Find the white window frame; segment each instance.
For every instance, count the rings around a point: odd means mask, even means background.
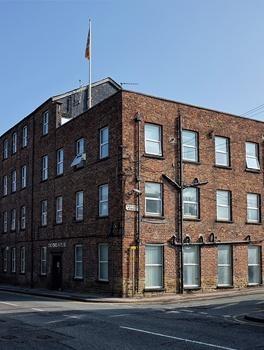
[[[3,254],[3,272],[7,272],[8,268],[8,247],[5,247]]]
[[[184,289],[195,289],[200,288],[201,281],[200,280],[201,267],[200,264],[200,251],[199,246],[195,245],[187,245],[183,246],[183,271],[185,268],[190,266],[195,268],[198,278],[198,283],[186,284],[184,280],[184,286],[183,284]],[[186,249],[195,249],[196,258],[196,262],[192,263],[185,263],[184,260],[184,250]]]
[[[47,248],[46,246],[42,246],[41,248],[40,255],[40,274],[43,276],[47,275]]]
[[[42,119],[42,135],[47,135],[49,131],[49,111],[45,111],[43,114]]]
[[[230,143],[229,138],[221,136],[215,136],[214,140],[215,146],[215,165],[219,166],[228,167],[230,166]],[[222,154],[226,156],[226,163],[222,163],[218,161],[217,156],[218,154]],[[217,149],[217,140],[221,141],[225,147],[225,150],[219,149]]]
[[[5,211],[3,213],[3,233],[7,233],[8,231],[8,213],[9,212]]]
[[[26,266],[25,261],[25,246],[22,246],[20,249],[20,273],[23,274],[25,273],[25,264]]]
[[[85,152],[85,142],[84,138],[81,138],[77,140],[76,143],[76,157],[79,156],[83,155]]]
[[[182,131],[182,159],[185,161],[191,162],[195,162],[197,163],[199,159],[199,156],[198,151],[199,153],[198,146],[198,133],[194,131],[185,129],[185,130]],[[185,133],[193,134],[195,142],[194,140],[195,145],[192,145],[184,143],[184,134],[187,134]],[[194,160],[192,157],[185,157],[185,153],[187,153],[183,151],[186,150],[188,155],[188,149],[190,152],[190,149],[195,151],[195,156]]]
[[[27,125],[25,125],[22,130],[22,146],[23,148],[27,147],[28,143],[28,129]]]
[[[22,207],[21,205],[20,212],[20,229],[23,230],[26,228],[26,207],[24,204]]]
[[[197,219],[199,218],[199,189],[194,187],[188,187],[183,190],[183,216],[184,218]],[[191,190],[195,191],[196,202],[192,201],[186,200],[184,198],[184,191],[186,190]],[[184,209],[185,207],[185,205],[192,205],[196,207],[196,210],[197,214],[195,215],[190,215],[186,214]]]
[[[145,185],[145,215],[152,216],[162,216],[163,208],[163,192],[162,194],[163,188],[161,183],[150,182],[146,182]],[[148,185],[158,185],[160,189],[159,194],[159,198],[147,196],[147,192],[146,187]],[[160,202],[160,211],[158,212],[148,212],[147,209],[147,201],[156,201]]]
[[[74,258],[74,278],[77,279],[83,279],[83,246],[82,244],[77,244],[75,245]],[[78,264],[81,265],[81,274],[77,275],[78,267],[77,269]],[[77,250],[80,249],[81,253],[81,257],[79,260],[78,257]]]
[[[14,207],[11,211],[11,231],[15,231],[16,229],[16,210]]]
[[[108,216],[109,214],[109,186],[108,184],[104,184],[99,186],[99,216],[101,217]],[[105,212],[103,212],[103,208],[104,204],[107,204],[107,211]],[[107,194],[104,198],[103,195],[104,189],[108,190],[106,192]]]
[[[247,193],[247,222],[250,223],[260,223],[261,220],[260,215],[260,204],[261,202],[260,195],[255,193]],[[254,196],[256,199],[256,203],[257,201],[256,207],[249,206],[249,196]],[[255,220],[249,219],[249,211],[253,211],[257,213],[257,220]]]
[[[21,168],[21,187],[22,189],[26,188],[27,184],[27,166],[25,165],[24,164]]]
[[[246,142],[245,149],[246,147],[246,167],[247,169],[260,170],[259,150],[259,145],[257,143],[251,142]],[[247,153],[247,146],[250,145],[254,145],[255,149],[255,155],[251,155]],[[248,166],[248,160],[249,162],[252,158],[256,163],[256,167],[254,167]]]
[[[14,273],[16,272],[16,249],[17,248],[13,247],[11,249],[11,272]]]
[[[261,247],[259,246],[249,245],[248,248],[248,285],[257,285],[261,284]],[[259,269],[258,270],[258,281],[256,282],[249,282],[249,268],[252,267]],[[249,251],[250,249],[254,249],[257,253],[257,258],[258,262],[256,263],[250,263],[249,260]]]
[[[56,196],[56,224],[61,224],[63,221],[63,198],[62,196],[58,196],[57,198]]]
[[[105,127],[100,129],[100,159],[101,159],[105,158],[109,156],[109,127]],[[103,140],[104,132],[107,132],[107,140],[104,142]],[[105,147],[106,149],[106,154],[103,154],[103,151]]]
[[[12,135],[12,154],[15,154],[17,151],[17,132],[14,132]]]
[[[42,155],[41,162],[41,180],[44,181],[48,179],[48,155],[44,155],[43,157]]]
[[[218,245],[218,280],[217,285],[220,287],[227,287],[232,286],[233,269],[232,262],[232,249],[231,245]],[[219,283],[219,270],[220,268],[224,268],[228,273],[228,278],[229,282],[225,283]],[[223,250],[226,249],[228,250],[228,258],[226,262],[224,263],[220,263],[219,261],[220,255],[221,250]]]
[[[164,245],[162,244],[146,244],[145,249],[145,289],[162,289],[164,286]],[[147,277],[146,279],[147,273],[147,268],[156,268],[158,267],[159,268],[161,275],[160,274],[161,280],[161,285],[147,285]],[[157,263],[147,263],[147,251],[149,247],[157,247],[161,249],[161,262]]]
[[[109,247],[107,243],[102,243],[98,245],[98,279],[101,281],[109,281]],[[102,271],[101,265],[103,264],[107,265],[107,278],[102,278],[101,275],[101,269]],[[101,260],[101,249],[106,247],[107,249],[107,260]]]
[[[3,178],[3,196],[6,196],[8,193],[8,177],[6,174]]]
[[[76,193],[75,213],[75,217],[76,221],[82,221],[84,217],[84,192],[82,191],[79,191],[77,192]]]
[[[62,175],[64,172],[64,152],[63,148],[61,148],[57,150],[57,164],[56,171],[57,175]]]
[[[8,159],[8,152],[9,144],[8,139],[5,139],[3,143],[3,159]]]
[[[145,153],[147,154],[159,156],[162,156],[162,129],[161,125],[159,125],[151,123],[146,123],[144,126],[145,144]],[[147,138],[147,134],[146,130],[148,126],[150,126],[158,129],[159,138],[157,139],[153,139]],[[158,153],[149,151],[148,146],[150,143],[154,143],[154,144],[158,145],[159,151],[157,152]]]
[[[47,226],[47,222],[48,210],[48,201],[46,200],[42,200],[41,203],[41,226]]]
[[[17,186],[17,177],[16,170],[13,170],[11,173],[11,191],[12,193],[16,192]]]
[[[217,190],[216,193],[216,204],[217,210],[216,215],[217,221],[223,221],[230,222],[232,218],[231,205],[232,207],[231,200],[231,192],[227,190]],[[221,195],[221,193],[227,193],[228,195],[228,203],[226,204],[219,204],[218,201],[218,195]],[[228,218],[223,217],[219,217],[218,212],[218,208],[222,208],[220,207],[224,208],[228,208]]]

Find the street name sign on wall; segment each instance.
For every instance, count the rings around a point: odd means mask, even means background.
[[[133,204],[126,204],[126,207],[125,207],[127,211],[131,211],[136,212],[138,211],[138,206]]]

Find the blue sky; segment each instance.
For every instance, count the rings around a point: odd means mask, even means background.
[[[49,97],[77,87],[80,79],[85,84],[88,80],[88,64],[84,57],[89,17],[93,20],[93,81],[110,76],[118,82],[134,82],[139,84],[125,88],[180,101],[237,114],[241,114],[264,103],[264,23],[263,19],[264,1],[260,0],[132,0],[101,0],[71,1],[67,0],[27,1],[0,0],[0,52],[1,56],[0,73],[0,94],[1,98],[0,129],[1,134],[32,111]],[[264,112],[252,117],[264,121]],[[264,108],[256,111],[261,113]]]

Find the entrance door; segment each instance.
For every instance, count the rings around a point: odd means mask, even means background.
[[[52,289],[57,290],[61,290],[62,288],[62,256],[60,255],[53,255],[52,258]]]

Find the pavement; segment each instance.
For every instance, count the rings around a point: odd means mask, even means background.
[[[192,293],[190,292],[182,294],[168,294],[159,296],[145,297],[115,297],[107,295],[86,293],[78,293],[70,290],[58,291],[36,288],[28,288],[4,284],[0,284],[0,291],[4,291],[8,292],[39,296],[68,300],[92,303],[116,303],[131,304],[129,303],[141,304],[152,303],[150,304],[161,303],[184,303],[190,301],[205,300],[209,300],[223,298],[230,298],[245,295],[260,294],[264,294],[264,288],[263,286],[245,289],[235,289],[227,291],[221,291],[206,293]],[[245,319],[255,322],[264,323],[264,310],[259,312],[245,315]]]

